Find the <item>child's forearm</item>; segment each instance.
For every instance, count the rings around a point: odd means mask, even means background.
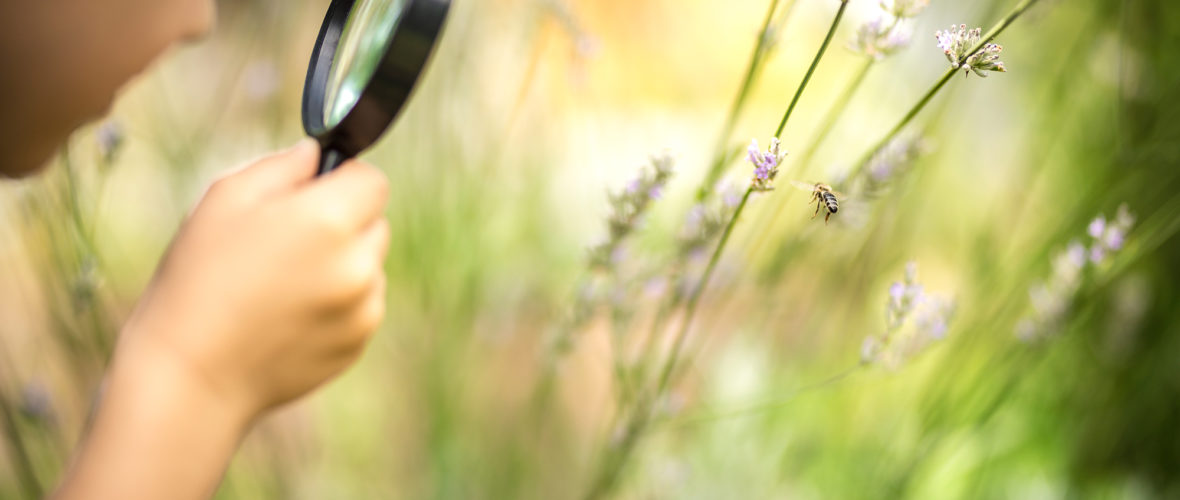
[[[128,346],[119,353],[109,374],[99,410],[66,478],[54,498],[63,499],[165,499],[209,498],[214,493],[224,471],[249,423],[250,417],[236,407],[218,399],[201,375],[179,360],[157,357],[145,346]]]

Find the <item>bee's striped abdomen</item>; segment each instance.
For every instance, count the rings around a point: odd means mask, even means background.
[[[826,192],[822,192],[821,195],[822,199],[826,205],[827,209],[830,213],[834,213],[838,212],[838,203],[836,198],[833,194]]]

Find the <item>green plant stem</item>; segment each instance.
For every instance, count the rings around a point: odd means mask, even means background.
[[[87,226],[80,204],[77,167],[71,154],[71,146],[68,141],[61,154],[62,167],[66,174],[66,200],[77,239],[67,243],[75,259],[76,271],[80,272],[88,259],[91,260],[96,272],[101,273],[105,268],[93,236],[93,226]],[[103,316],[96,298],[92,298],[95,302],[88,305],[84,310],[90,325],[90,338],[85,339],[89,348],[97,350],[99,359],[106,360],[113,351],[113,333],[109,331],[109,324]],[[96,290],[91,293],[98,294]]]
[[[612,357],[611,363],[615,380],[616,390],[620,404],[626,404],[634,394],[633,386],[626,360],[626,352],[624,340],[627,321],[616,314],[612,314],[611,328],[607,335],[609,340]]]
[[[860,176],[873,156],[898,135],[931,100],[952,78],[960,68],[951,67],[942,76],[884,137],[879,140],[859,158],[847,179],[854,179]],[[988,31],[972,49],[961,59],[965,61],[980,50],[988,43],[1002,32],[1038,0],[1022,0],[1002,19]]]
[[[711,256],[699,282],[688,298],[686,305],[685,314],[671,350],[661,370],[653,397],[657,400],[665,389],[678,360],[680,351],[682,350],[700,299],[718,263],[731,234],[753,191],[753,187],[749,187],[745,192],[723,232],[719,241]]]
[[[830,43],[848,5],[849,0],[842,0],[839,8],[820,47],[815,56],[796,91],[773,136],[780,137],[788,122],[801,96]]]
[[[598,474],[584,498],[590,500],[605,497],[612,491],[618,483],[618,479],[627,463],[643,429],[650,420],[650,408],[646,403],[641,403],[641,408],[637,409],[634,417],[628,420],[621,439],[617,447],[617,452],[609,454],[605,458]]]
[[[41,498],[44,494],[41,484],[37,477],[31,454],[16,422],[16,411],[4,395],[0,393],[0,419],[2,423],[3,433],[7,436],[10,459],[16,472],[20,486],[27,498]]]
[[[713,158],[704,180],[698,190],[696,197],[697,201],[703,201],[708,195],[712,186],[717,182],[727,162],[728,152],[727,144],[739,117],[747,102],[750,91],[768,52],[768,35],[779,0],[771,0],[759,33],[758,39],[749,61],[742,81],[715,142]],[[793,0],[788,9],[795,5]]]
[[[668,300],[663,301],[656,312],[646,336],[641,339],[638,351],[640,357],[638,365],[640,369],[634,378],[638,381],[642,381],[646,373],[647,362],[655,356],[654,352],[659,334],[667,320],[684,297],[676,285],[679,281],[682,271],[678,271],[670,274],[669,282],[672,288]],[[680,266],[679,259],[675,265]]]

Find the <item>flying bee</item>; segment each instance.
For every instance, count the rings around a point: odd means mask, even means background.
[[[839,211],[838,199],[846,198],[843,194],[833,190],[829,185],[821,183],[810,183],[791,180],[791,184],[798,189],[811,192],[812,196],[809,202],[816,202],[816,210],[812,217],[814,220],[821,208],[825,210],[825,225],[831,216]]]

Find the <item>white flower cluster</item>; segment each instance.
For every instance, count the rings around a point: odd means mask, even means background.
[[[874,59],[882,59],[908,46],[911,40],[911,35],[909,31],[900,27],[894,22],[888,22],[882,17],[865,23],[858,28],[856,35],[848,47],[853,51]]]
[[[970,52],[981,42],[982,28],[968,29],[964,23],[957,26],[952,25],[948,31],[937,31],[935,34],[938,46],[944,53],[955,69],[963,68],[965,72],[973,72],[982,77],[987,77],[985,71],[1006,72],[1003,62],[998,60],[1003,47],[994,43],[988,43],[974,53]]]
[[[854,38],[849,44],[849,49],[870,58],[878,60],[890,55],[908,46],[912,38],[910,30],[902,25],[903,20],[915,17],[928,5],[929,0],[885,0],[880,3],[880,7],[884,11],[881,16],[860,26],[857,30]]]

